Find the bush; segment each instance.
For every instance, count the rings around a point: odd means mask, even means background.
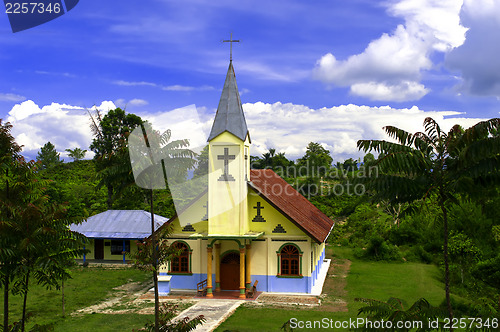
[[[365,251],[359,248],[354,250],[355,257],[365,259],[374,260],[381,261],[379,260],[388,261],[403,261],[402,256],[397,246],[387,243],[380,235],[374,235],[370,237],[368,246]]]
[[[472,275],[476,278],[481,280],[486,283],[496,288],[500,291],[500,254],[495,257],[484,261],[479,262],[472,271]]]
[[[421,245],[416,245],[406,249],[403,254],[404,258],[408,261],[417,262],[422,262],[428,264],[432,263],[434,259],[433,255],[425,250]]]

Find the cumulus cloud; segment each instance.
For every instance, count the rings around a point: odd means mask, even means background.
[[[420,83],[422,72],[431,69],[433,64],[429,56],[435,51],[445,52],[461,45],[465,39],[466,28],[460,24],[459,15],[462,2],[455,0],[438,1],[434,0],[402,0],[389,3],[388,13],[404,19],[404,24],[398,25],[392,33],[385,33],[379,38],[370,42],[362,53],[353,55],[344,60],[338,60],[332,53],[328,53],[318,60],[313,72],[313,77],[330,85],[351,87],[351,93],[375,100],[400,101],[415,100],[422,98],[429,90]]]
[[[389,139],[382,128],[388,125],[392,125],[411,132],[423,131],[423,122],[426,117],[432,117],[439,123],[443,130],[448,130],[457,123],[465,127],[469,127],[484,119],[465,118],[459,117],[459,112],[424,111],[415,106],[409,109],[398,109],[387,106],[379,107],[360,106],[351,104],[328,108],[312,109],[306,106],[300,105],[276,103],[272,104],[258,102],[253,104],[248,103],[243,105],[247,122],[252,140],[252,155],[259,155],[266,152],[270,148],[274,148],[279,152],[285,152],[288,158],[296,159],[302,157],[309,142],[319,142],[330,151],[335,161],[340,161],[352,157],[362,157],[365,153],[358,151],[356,144],[359,139]]]
[[[461,73],[461,81],[457,88],[460,93],[466,93],[474,95],[484,95],[500,97],[500,35],[496,32],[500,30],[500,2],[491,0],[465,0],[461,15],[461,20],[463,24],[470,28],[467,34],[467,38],[464,44],[452,50],[447,56],[445,62],[446,66],[450,69]]]
[[[303,105],[277,103],[271,104],[258,102],[244,104],[243,106],[252,141],[252,155],[260,155],[272,148],[285,153],[288,158],[295,159],[302,157],[309,142],[318,142],[330,151],[335,161],[341,161],[350,158],[362,157],[364,153],[357,150],[356,143],[359,139],[388,139],[382,128],[388,125],[393,125],[411,132],[423,131],[422,123],[426,117],[433,117],[445,131],[457,123],[467,128],[484,119],[464,118],[458,112],[424,111],[417,107],[398,109],[387,106],[379,107],[360,106],[351,104],[328,108],[313,109]],[[52,142],[59,152],[77,147],[87,150],[93,138],[89,126],[89,118],[85,108],[81,107],[56,103],[40,107],[32,101],[28,100],[13,107],[7,119],[13,124],[13,134],[19,144],[24,145],[23,153],[33,159],[41,147],[48,141]],[[168,129],[172,130],[172,140],[188,138],[192,148],[198,151],[204,146],[213,122],[214,111],[207,111],[204,107],[196,108],[193,104],[182,108],[152,113],[135,113],[151,123],[154,128],[162,132]],[[94,107],[105,112],[116,107],[113,102],[105,101]],[[90,159],[93,155],[90,151],[86,156]]]
[[[89,118],[86,109],[82,107],[56,103],[40,107],[30,99],[14,106],[8,114],[7,120],[13,124],[12,133],[19,145],[23,145],[23,154],[30,158],[34,158],[39,150],[45,143],[49,141],[55,145],[57,151],[62,152],[66,149],[72,149],[78,147],[82,149],[87,149],[92,139],[92,136],[89,125]],[[111,101],[104,101],[99,105],[95,105],[90,109],[98,109],[105,112],[116,107]],[[87,153],[87,157],[92,157],[92,153]]]
[[[0,93],[0,101],[16,102],[20,102],[26,100],[26,97],[20,95],[9,93]]]

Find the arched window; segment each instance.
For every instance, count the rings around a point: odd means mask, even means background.
[[[301,253],[298,247],[292,244],[285,244],[278,253],[279,265],[279,270],[278,275],[283,276],[302,276],[301,271]]]
[[[180,253],[171,260],[169,273],[191,273],[191,261],[190,263],[191,255],[191,251],[189,247],[186,243],[182,242],[175,242],[171,245]]]

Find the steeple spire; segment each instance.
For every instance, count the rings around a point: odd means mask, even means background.
[[[227,131],[240,139],[240,140],[245,141],[248,131],[237,86],[234,69],[232,62],[231,60],[230,62],[223,89],[215,118],[208,140],[209,141],[226,131]]]

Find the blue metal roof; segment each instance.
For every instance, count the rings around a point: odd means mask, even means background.
[[[143,210],[109,210],[88,218],[87,220],[80,224],[72,224],[69,228],[73,231],[79,232],[89,238],[127,239],[142,239],[151,235],[151,213]],[[154,216],[155,224],[155,230],[158,228],[169,219],[155,214]]]

